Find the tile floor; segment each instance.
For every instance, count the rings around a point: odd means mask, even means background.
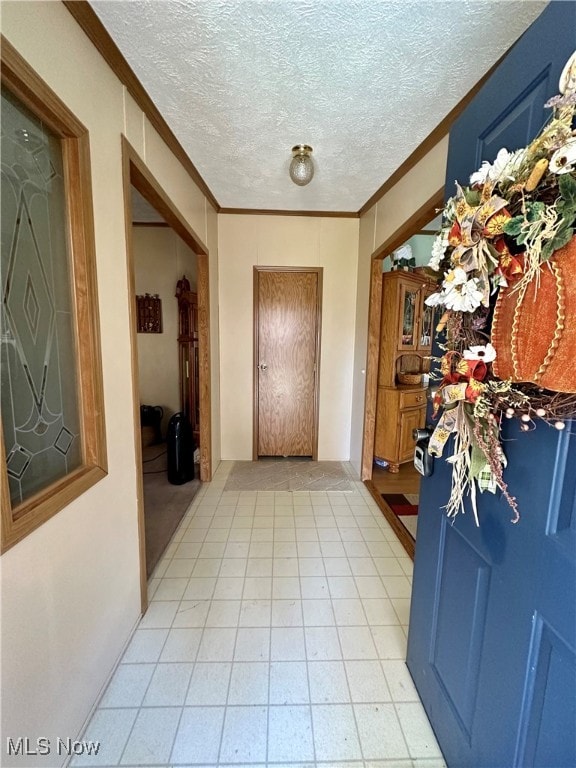
[[[314,461],[307,458],[284,457],[262,458],[258,461],[235,461],[228,476],[224,490],[270,490],[279,491],[283,490],[296,491],[352,491],[351,475],[347,466],[340,462]]]
[[[149,583],[150,607],[139,625],[83,737],[102,742],[98,755],[73,758],[72,766],[250,766],[350,768],[446,768],[442,756],[404,662],[410,597],[412,563],[362,484],[354,481],[350,492],[223,491],[232,462],[222,462],[212,483],[202,486]]]

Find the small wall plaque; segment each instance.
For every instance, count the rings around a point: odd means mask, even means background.
[[[162,333],[162,311],[161,300],[158,294],[136,295],[137,309],[137,332],[142,333]]]

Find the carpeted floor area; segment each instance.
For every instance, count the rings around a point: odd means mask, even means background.
[[[419,494],[393,494],[383,493],[382,497],[411,535],[415,540],[417,532],[418,512]]]
[[[402,516],[409,515],[418,515],[418,498],[416,495],[416,504],[413,500],[415,495],[411,495],[411,498],[403,494],[382,494],[383,498],[395,514]]]
[[[399,516],[400,521],[410,533],[414,540],[416,540],[418,520],[418,515],[412,515],[408,516]]]
[[[288,458],[268,458],[255,461],[236,461],[228,477],[225,488],[226,491],[268,490],[273,491],[353,491],[350,473],[342,462],[314,461],[304,458]]]
[[[197,478],[182,485],[172,485],[167,479],[167,460],[165,443],[144,447],[143,452],[143,475],[146,552],[147,575],[150,576],[165,550],[178,525],[182,519],[200,487],[201,483]]]

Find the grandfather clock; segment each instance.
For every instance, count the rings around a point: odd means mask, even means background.
[[[180,398],[181,409],[186,415],[192,427],[196,446],[199,442],[199,379],[198,340],[198,317],[197,294],[191,291],[189,282],[184,274],[182,279],[177,282],[176,293],[178,304],[178,348],[179,364]]]

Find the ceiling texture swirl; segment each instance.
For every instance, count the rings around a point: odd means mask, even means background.
[[[535,0],[123,0],[91,0],[92,7],[222,208],[357,212],[528,27],[548,3]],[[307,187],[293,185],[287,173],[293,144],[311,144],[316,173]]]

